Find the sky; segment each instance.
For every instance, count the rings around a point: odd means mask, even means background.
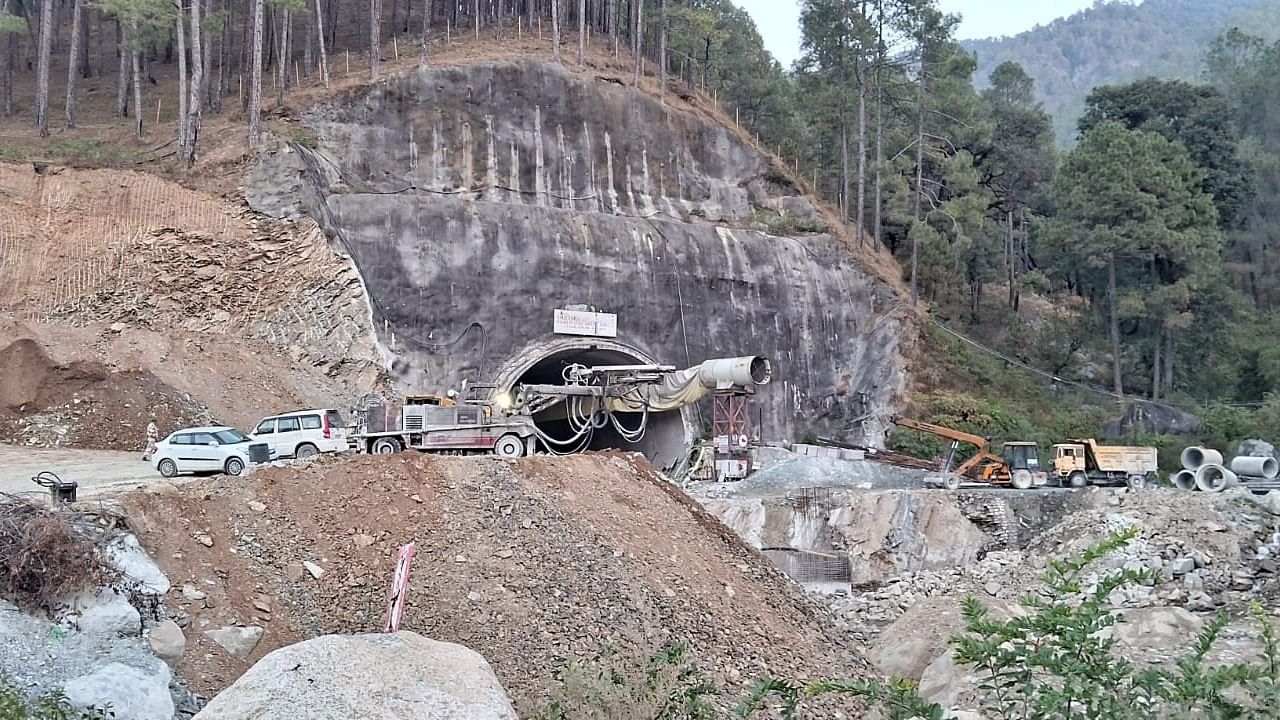
[[[942,11],[962,16],[957,34],[960,39],[969,39],[1016,34],[1091,6],[1094,0],[937,0]],[[799,54],[800,34],[798,25],[799,11],[799,0],[734,0],[752,15],[765,41],[766,46],[784,66],[789,67]]]

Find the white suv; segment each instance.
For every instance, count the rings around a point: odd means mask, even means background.
[[[268,444],[275,457],[308,458],[322,452],[341,452],[348,449],[347,426],[338,410],[332,409],[314,409],[290,412],[265,418],[260,422],[252,433],[254,440]]]

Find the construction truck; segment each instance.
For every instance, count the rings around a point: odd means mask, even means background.
[[[1091,483],[1113,485],[1125,484],[1135,489],[1156,485],[1158,476],[1158,450],[1152,447],[1118,446],[1102,446],[1092,439],[1073,439],[1053,446],[1052,473],[1060,486],[1083,487]]]
[[[671,411],[695,403],[713,391],[766,385],[773,374],[768,359],[757,356],[708,360],[684,371],[666,365],[567,365],[562,372],[563,384],[521,384],[506,392],[490,386],[476,386],[466,399],[434,395],[409,396],[397,405],[376,396],[366,396],[356,410],[357,428],[355,436],[359,450],[373,454],[390,454],[406,450],[492,453],[503,457],[516,458],[534,453],[539,446],[554,454],[569,454],[589,448],[595,431],[610,427],[627,442],[637,442],[644,436],[650,414]],[[564,421],[570,433],[563,437],[551,437],[534,420],[549,415]],[[620,420],[619,414],[638,416],[638,420]]]
[[[990,451],[990,438],[913,419],[895,416],[889,419],[894,425],[934,435],[950,441],[950,446],[941,467],[938,481],[948,490],[958,489],[962,478],[993,485],[1008,485],[1021,490],[1048,485],[1048,475],[1040,469],[1037,444],[1033,442],[1004,442],[1001,455]],[[962,443],[974,446],[976,450],[974,454],[958,466],[952,467],[959,447]]]

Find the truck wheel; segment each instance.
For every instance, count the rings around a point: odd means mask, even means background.
[[[1127,487],[1133,490],[1142,490],[1145,486],[1145,480],[1143,476],[1135,474],[1127,476],[1126,481]]]
[[[494,452],[497,456],[505,458],[518,458],[523,456],[524,452],[524,444],[518,436],[514,434],[508,434],[501,437],[494,446]]]
[[[949,491],[956,491],[960,486],[960,480],[959,476],[953,473],[947,473],[942,478],[942,483],[944,488]]]
[[[392,438],[379,438],[370,446],[370,454],[383,455],[394,454],[398,452],[402,449],[399,440]]]
[[[1081,488],[1088,485],[1088,480],[1087,475],[1083,472],[1078,471],[1071,473],[1068,480],[1071,487],[1076,488]]]
[[[1024,469],[1018,469],[1013,472],[1011,476],[1011,483],[1013,487],[1019,490],[1025,490],[1030,489],[1033,485],[1033,477],[1029,471]]]
[[[1159,478],[1156,472],[1145,474],[1145,487],[1151,489],[1159,486]]]

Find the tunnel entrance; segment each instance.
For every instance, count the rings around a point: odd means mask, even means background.
[[[565,385],[564,369],[575,364],[588,366],[654,364],[654,360],[644,353],[616,342],[561,339],[521,353],[500,376],[500,390],[509,391],[523,384]],[[623,437],[611,424],[595,430],[585,450],[602,450],[613,449],[641,452],[656,467],[670,473],[687,460],[687,434],[685,414],[679,410],[659,413],[649,413],[646,420],[642,413],[616,413],[617,420],[627,432],[645,424],[644,435],[633,441]],[[561,403],[535,415],[534,421],[542,432],[557,440],[567,440],[575,435],[566,414],[567,406]]]

